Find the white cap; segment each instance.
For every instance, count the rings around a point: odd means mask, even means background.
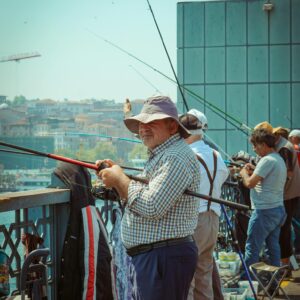
[[[206,116],[201,112],[195,109],[192,109],[190,110],[186,113],[194,116],[198,119],[202,126],[202,129],[207,129],[208,127],[208,122]]]
[[[289,137],[300,137],[300,130],[299,129],[295,129],[293,130],[289,133]]]

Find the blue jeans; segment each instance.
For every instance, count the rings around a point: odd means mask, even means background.
[[[259,255],[265,241],[266,244],[267,252],[269,258],[270,264],[274,266],[280,266],[280,247],[279,242],[280,228],[284,222],[286,215],[284,207],[280,206],[275,208],[269,209],[255,209],[252,213],[249,223],[248,230],[248,237],[246,242],[245,253],[245,261],[248,267],[253,264],[259,261]]]
[[[294,240],[293,244],[294,246],[294,250],[295,254],[299,255],[300,253],[300,198],[298,198],[296,207],[294,213],[292,221],[292,223],[294,234]]]

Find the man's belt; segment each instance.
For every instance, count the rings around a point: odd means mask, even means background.
[[[135,256],[139,254],[145,253],[157,248],[169,246],[173,246],[188,242],[193,242],[194,240],[193,236],[191,235],[181,238],[170,239],[156,242],[148,244],[144,244],[137,246],[131,248],[126,250],[127,254],[130,256]]]

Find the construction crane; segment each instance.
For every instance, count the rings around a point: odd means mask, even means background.
[[[32,58],[39,57],[42,55],[37,52],[32,52],[34,53],[25,53],[21,54],[13,55],[6,57],[2,57],[0,60],[0,62],[5,62],[12,61],[19,62],[20,60]]]

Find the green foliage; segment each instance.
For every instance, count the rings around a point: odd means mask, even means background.
[[[55,152],[55,154],[70,158],[75,158],[75,153],[72,151],[68,149],[66,149],[60,148],[62,149],[57,149]]]
[[[75,152],[68,149],[57,149],[56,154],[66,157],[72,158],[85,161],[89,161],[92,163],[96,161],[97,160],[110,159],[116,162],[118,162],[117,151],[115,146],[110,142],[98,142],[94,148],[90,149],[85,148],[83,144],[80,144],[79,147],[78,151]]]
[[[15,96],[13,101],[12,104],[14,106],[20,106],[25,104],[27,100],[26,97],[25,97],[22,95],[18,96]]]
[[[117,150],[115,146],[110,142],[98,142],[94,149],[89,150],[87,154],[88,154],[89,160],[93,161],[106,159],[110,159],[114,161],[118,160],[117,159]]]
[[[134,146],[132,150],[129,154],[129,159],[147,159],[148,157],[147,152],[147,148],[142,144],[138,144]]]
[[[76,159],[88,161],[89,159],[88,160],[87,155],[88,149],[85,149],[82,143],[81,145],[80,143],[78,151],[75,154]]]

